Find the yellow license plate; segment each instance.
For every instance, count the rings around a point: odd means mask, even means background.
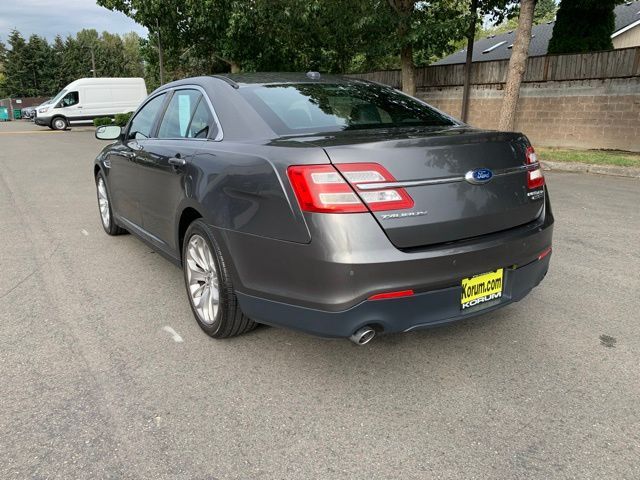
[[[502,268],[495,271],[477,275],[472,277],[463,279],[461,285],[462,289],[461,300],[461,306],[462,310],[473,307],[492,300],[498,299],[502,297],[503,287],[504,281],[503,270]]]

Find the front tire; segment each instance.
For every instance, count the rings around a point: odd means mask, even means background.
[[[56,117],[52,120],[51,124],[51,128],[54,130],[65,130],[68,128],[68,124],[67,120],[63,117]]]
[[[209,226],[201,220],[195,220],[188,228],[183,241],[182,258],[185,284],[191,308],[200,327],[210,336],[216,338],[225,338],[239,335],[254,329],[257,324],[241,312],[228,270],[220,249],[212,234]]]
[[[98,203],[102,226],[107,234],[113,236],[120,235],[127,232],[116,224],[113,216],[113,212],[109,195],[104,177],[101,171],[96,176],[96,187]]]

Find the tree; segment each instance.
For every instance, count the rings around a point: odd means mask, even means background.
[[[551,21],[555,18],[558,8],[556,0],[538,0],[534,12],[534,25]]]
[[[123,34],[122,40],[124,60],[124,64],[123,66],[126,76],[137,77],[144,77],[144,65],[141,53],[141,39],[139,35],[134,32]]]
[[[6,54],[7,52],[5,44],[0,40],[0,98],[1,98],[7,95],[5,81],[6,83],[5,70]]]
[[[17,30],[13,30],[10,34],[8,40],[9,49],[6,54],[5,71],[5,88],[8,94],[14,96],[27,96],[27,86],[29,83],[29,73],[27,69],[25,51],[26,47],[26,43],[23,37]]]
[[[549,45],[548,53],[578,53],[614,49],[611,37],[615,29],[615,16],[614,9],[617,4],[622,3],[621,0],[562,0],[557,14],[557,18]]]
[[[536,0],[522,0],[520,4],[520,10],[517,30],[508,69],[507,78],[499,123],[499,130],[513,130],[514,126],[516,110],[519,97],[520,86],[525,73],[529,47],[531,38],[531,33],[533,22],[533,17]]]
[[[156,68],[158,55],[153,49],[159,32],[161,37],[168,77],[241,70],[316,70],[341,73],[368,68],[397,66],[399,57],[405,73],[405,90],[415,94],[414,71],[416,64],[428,64],[436,56],[453,51],[455,40],[463,35],[466,25],[464,13],[466,0],[439,0],[435,2],[412,0],[247,0],[97,0],[100,5],[123,12],[150,30],[149,42],[143,47],[145,58],[151,68]]]
[[[434,56],[439,56],[452,50],[454,41],[464,36],[467,24],[466,7],[466,2],[458,0],[441,0],[437,2],[422,2],[415,0],[388,0],[392,12],[391,21],[394,26],[394,31],[390,37],[399,50],[403,91],[414,96],[416,92],[414,54],[418,50],[422,52],[423,57],[430,59]]]
[[[490,19],[496,23],[502,22],[507,18],[512,17],[519,8],[517,4],[510,0],[471,0],[469,16],[469,25],[466,40],[467,44],[466,51],[466,58],[464,74],[463,94],[461,114],[461,118],[465,123],[468,118],[468,113],[470,89],[471,77],[473,66],[472,60],[473,56],[475,39],[477,38],[477,31],[478,15]]]

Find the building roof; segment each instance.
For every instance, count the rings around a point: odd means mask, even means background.
[[[515,30],[510,32],[480,39],[474,43],[473,62],[510,59],[511,54],[511,48],[515,39]],[[640,0],[624,3],[615,7],[615,31],[613,35],[636,24],[640,25]],[[550,22],[543,24],[537,25],[532,28],[532,37],[529,49],[529,56],[537,56],[546,55],[553,32],[554,22]],[[466,48],[434,63],[433,65],[444,65],[464,63],[466,59]]]

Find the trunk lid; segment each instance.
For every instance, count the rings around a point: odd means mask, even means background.
[[[544,205],[544,195],[539,187],[537,194],[531,195],[527,185],[527,170],[517,168],[525,165],[528,142],[522,134],[474,130],[467,127],[453,127],[427,130],[371,131],[344,132],[328,137],[315,137],[311,142],[325,149],[332,163],[378,163],[388,170],[397,182],[414,182],[403,187],[415,202],[414,207],[410,209],[372,213],[393,244],[399,248],[410,248],[460,240],[505,230],[528,223],[540,216]],[[490,169],[494,177],[485,184],[473,184],[463,179],[468,172]]]

